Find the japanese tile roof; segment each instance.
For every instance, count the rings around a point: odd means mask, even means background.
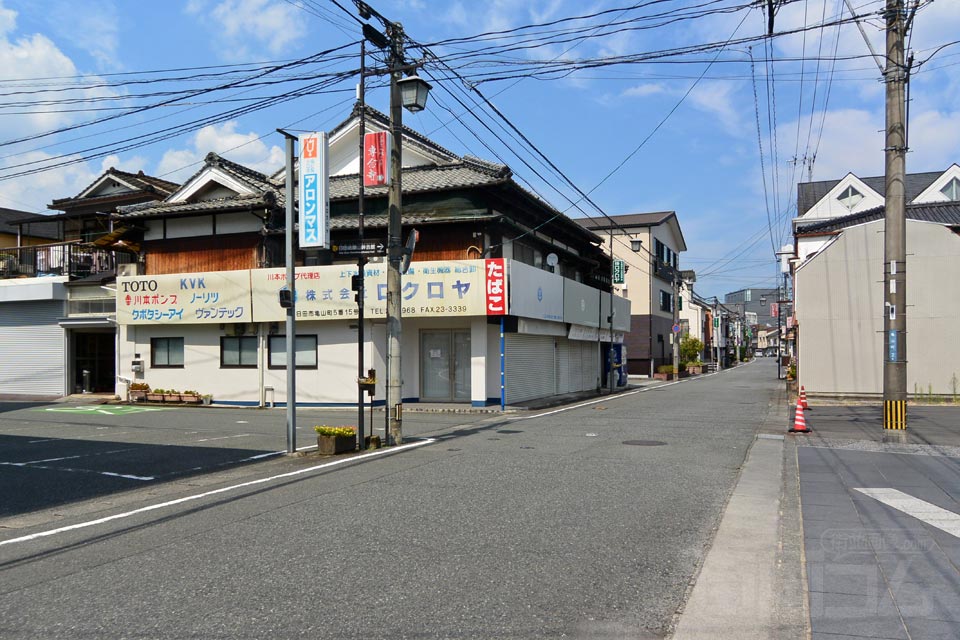
[[[415,193],[501,184],[509,182],[512,174],[508,166],[485,162],[468,156],[459,161],[444,165],[434,166],[406,167],[402,172],[403,193]],[[330,200],[357,198],[359,190],[359,174],[348,174],[330,178]],[[387,187],[366,187],[364,191],[366,196],[371,197],[383,196],[388,192]]]
[[[448,212],[423,212],[402,215],[402,225],[433,224],[448,222],[460,222],[478,220],[487,220],[497,218],[499,214],[478,213],[462,214],[452,214]],[[349,230],[358,228],[357,215],[339,215],[331,217],[330,225],[332,230]],[[377,228],[388,228],[388,215],[364,215],[364,229]]]
[[[802,216],[813,207],[828,193],[842,181],[842,179],[802,183],[798,183],[798,215]],[[907,174],[905,182],[905,193],[907,202],[912,201],[933,183],[939,177],[943,175],[944,171]],[[884,176],[862,178],[857,176],[862,182],[882,196],[885,194],[885,180]]]
[[[799,226],[796,231],[796,235],[813,234],[817,235],[834,233],[848,227],[878,220],[884,217],[885,207],[877,207],[862,212],[837,218],[833,218]],[[905,216],[909,219],[943,224],[949,226],[955,226],[960,225],[960,202],[954,202],[907,204]]]
[[[119,218],[126,219],[156,217],[154,216],[182,214],[186,215],[201,212],[226,211],[256,207],[272,207],[276,205],[276,200],[271,191],[260,194],[213,199],[195,202],[145,203],[120,208]]]
[[[135,174],[110,167],[106,172],[98,177],[75,196],[58,199],[54,199],[48,207],[54,209],[61,208],[57,205],[64,205],[76,202],[86,203],[101,200],[109,200],[125,194],[112,194],[104,196],[82,197],[79,196],[91,188],[106,176],[112,176],[132,186],[137,190],[149,193],[154,193],[162,197],[168,196],[178,188],[178,184],[152,176],[146,175],[141,171]]]

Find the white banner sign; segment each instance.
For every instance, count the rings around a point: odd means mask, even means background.
[[[123,325],[138,324],[181,324],[236,323],[252,322],[250,270],[147,276],[117,277],[116,323]]]
[[[315,133],[300,135],[299,184],[298,188],[299,198],[299,248],[326,248],[330,246],[329,223],[329,187],[328,140],[326,132]]]

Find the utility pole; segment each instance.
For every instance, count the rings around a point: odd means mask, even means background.
[[[906,154],[905,89],[907,70],[904,65],[904,37],[906,32],[903,0],[886,0],[887,37],[885,81],[886,87],[885,201],[884,260],[884,292],[885,302],[884,317],[885,343],[883,381],[884,430],[906,430],[907,372],[906,241],[905,162]]]
[[[358,365],[357,369],[358,387],[358,447],[362,452],[366,447],[364,417],[365,389],[360,383],[360,379],[364,378],[364,350],[365,332],[364,325],[365,267],[367,260],[364,254],[364,198],[365,194],[364,177],[365,139],[365,66],[366,41],[362,39],[360,44],[361,48],[360,59],[360,73],[358,89],[359,120],[358,197],[358,242],[360,249],[357,260],[358,272],[355,288],[358,306]],[[371,436],[374,427],[371,423]]]
[[[609,231],[610,259],[610,304],[608,321],[609,325],[609,341],[608,360],[609,364],[608,383],[609,390],[612,394],[616,388],[615,370],[614,366],[615,356],[615,351],[613,339],[614,329],[613,330],[614,308],[614,282],[615,278],[614,274],[613,231],[613,224],[611,220]]]
[[[673,324],[671,328],[671,334],[673,338],[672,362],[675,379],[679,379],[679,352],[680,332],[673,329],[679,328],[680,284],[680,273],[676,267],[671,267],[673,274]]]
[[[402,413],[401,324],[401,279],[400,266],[402,257],[401,224],[401,196],[402,153],[401,148],[402,126],[402,105],[399,84],[404,57],[402,25],[393,21],[387,27],[387,35],[390,40],[390,71],[391,180],[388,192],[388,249],[386,318],[388,378],[386,392],[386,403],[387,441],[397,445],[402,444]]]
[[[279,128],[277,131],[285,136],[285,208],[285,275],[288,297],[285,301],[281,299],[281,304],[285,305],[286,317],[285,321],[286,343],[286,406],[287,454],[296,453],[296,384],[295,349],[296,331],[295,308],[296,301],[293,234],[295,218],[294,213],[294,186],[295,182],[294,161],[294,145],[297,137]]]

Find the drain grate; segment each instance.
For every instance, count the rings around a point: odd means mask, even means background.
[[[639,446],[663,446],[667,444],[666,442],[653,440],[628,440],[623,442],[624,445]]]

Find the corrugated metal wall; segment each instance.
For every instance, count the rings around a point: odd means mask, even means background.
[[[0,305],[0,394],[65,395],[65,333],[57,321],[65,312],[63,301],[33,301],[29,302],[11,302]]]

